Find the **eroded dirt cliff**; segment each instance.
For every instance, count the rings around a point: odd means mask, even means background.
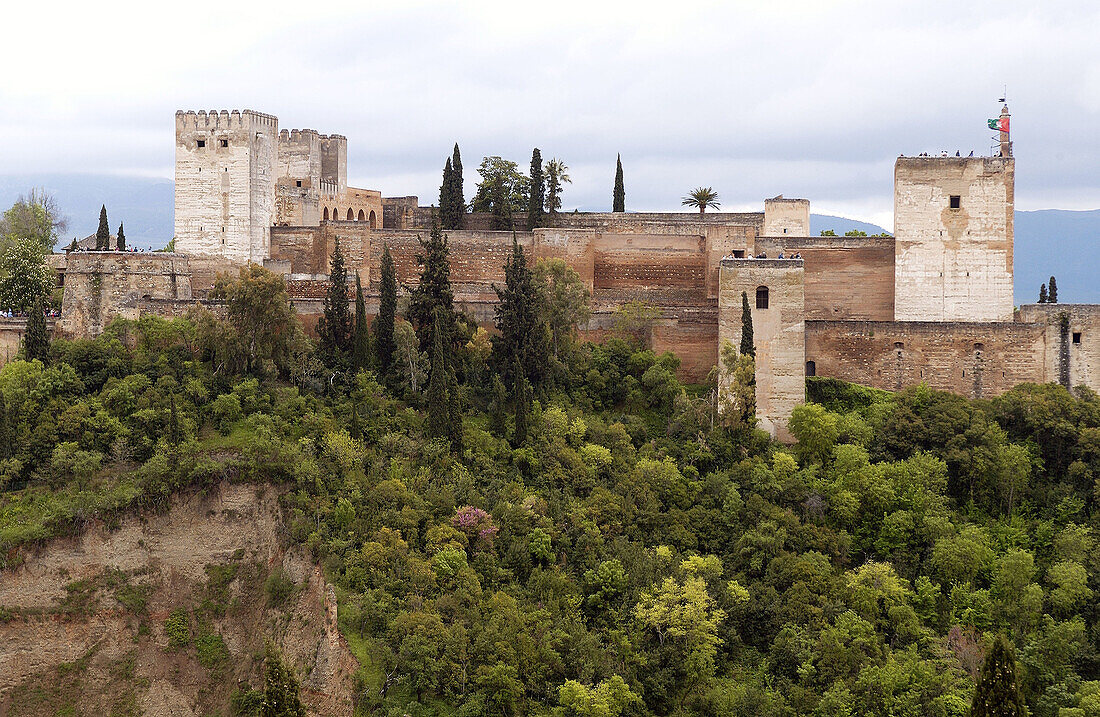
[[[232,701],[261,686],[265,641],[272,641],[295,668],[302,682],[304,699],[314,714],[351,715],[354,672],[358,666],[336,626],[336,597],[320,571],[301,550],[284,548],[277,493],[269,487],[225,483],[205,491],[177,497],[166,513],[129,517],[113,529],[97,524],[76,538],[59,539],[26,551],[20,567],[0,572],[0,715],[109,714],[181,715],[233,714]]]

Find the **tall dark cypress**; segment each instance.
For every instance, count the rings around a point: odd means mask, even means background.
[[[447,402],[448,416],[448,427],[447,434],[453,450],[460,453],[464,450],[464,439],[462,417],[462,402],[457,380],[453,370],[448,370],[447,374],[448,380]]]
[[[395,346],[394,332],[397,295],[397,281],[395,268],[388,244],[385,243],[380,268],[380,285],[379,312],[374,322],[375,332],[375,347],[378,369],[382,375],[387,375],[391,368]]]
[[[449,250],[446,238],[436,220],[427,241],[418,237],[423,252],[416,257],[421,267],[420,281],[411,293],[408,316],[416,329],[421,350],[426,352],[431,350],[434,316],[437,308],[441,310],[441,326],[444,333],[444,351],[449,356],[451,348],[450,343],[454,336],[455,317],[453,307],[453,290],[450,279]]]
[[[0,460],[6,460],[12,458],[12,443],[10,422],[6,405],[2,392],[0,392]]]
[[[983,663],[974,694],[970,713],[972,717],[1023,717],[1026,713],[1017,676],[1016,662],[1012,649],[1003,635],[998,635]]]
[[[742,330],[739,351],[741,355],[749,355],[755,357],[755,351],[752,318],[747,293],[742,291]]]
[[[177,446],[180,444],[182,439],[176,404],[175,393],[170,395],[168,439],[170,445]]]
[[[545,184],[540,149],[534,148],[532,155],[530,169],[530,189],[526,227],[529,232],[542,225],[545,197]]]
[[[45,318],[45,303],[43,297],[37,297],[31,306],[27,321],[23,344],[24,355],[27,361],[39,360],[46,364],[49,359],[50,340]]]
[[[617,155],[617,162],[614,185],[613,196],[613,212],[625,212],[625,192],[622,163],[621,162],[621,155]]]
[[[1048,303],[1058,303],[1057,292],[1057,286],[1055,276],[1050,276],[1048,283]]]
[[[1047,284],[1043,283],[1040,289],[1038,303],[1043,304],[1048,303],[1048,297]]]
[[[442,310],[436,309],[434,314],[430,360],[430,369],[427,393],[428,404],[427,409],[426,434],[430,438],[450,437],[450,407],[448,399],[448,387],[449,379],[444,354]]]
[[[353,368],[357,371],[368,369],[370,362],[369,328],[366,316],[365,303],[359,272],[356,272],[355,277],[356,290],[354,323],[352,347]]]
[[[116,243],[116,249],[119,251],[126,251],[126,241],[124,231],[123,223],[120,223],[117,236]]]
[[[499,373],[494,373],[491,388],[491,393],[489,409],[489,430],[499,436],[504,436],[506,427],[505,419],[506,415],[508,400],[507,392]]]
[[[328,362],[334,362],[347,353],[351,337],[351,316],[347,285],[347,271],[338,238],[336,238],[330,260],[329,286],[323,304],[323,313],[318,324],[318,330],[320,342],[319,349]]]
[[[452,159],[448,156],[443,172],[442,183],[440,189],[439,206],[442,225],[443,229],[450,229],[454,228],[452,224],[454,213],[452,205],[454,186],[454,175],[452,163]]]
[[[526,442],[528,431],[528,417],[530,406],[529,385],[524,373],[524,368],[517,358],[513,364],[512,371],[514,422],[513,445],[518,447]]]
[[[456,143],[453,150],[452,161],[452,206],[455,211],[452,229],[460,229],[464,228],[466,208],[463,183],[463,172],[460,152],[458,144]]]
[[[106,209],[102,204],[99,219],[98,228],[96,234],[96,250],[105,250],[109,249],[109,245],[110,235]]]
[[[494,286],[499,301],[496,310],[496,325],[500,335],[493,339],[496,364],[505,374],[509,373],[516,362],[525,367],[525,374],[536,387],[540,386],[544,367],[548,365],[549,351],[549,339],[546,323],[543,319],[542,298],[533,274],[527,264],[524,251],[513,236],[513,254],[504,268],[505,284],[503,288]]]

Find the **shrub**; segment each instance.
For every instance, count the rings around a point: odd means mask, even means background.
[[[229,652],[221,635],[217,632],[199,635],[195,640],[198,662],[208,669],[213,669],[229,659]]]
[[[296,590],[297,585],[281,567],[276,567],[265,581],[265,591],[268,597],[269,605],[273,607],[281,607],[286,603]]]
[[[186,647],[190,642],[189,617],[188,612],[183,608],[177,608],[165,619],[165,632],[168,639],[169,647],[176,648]]]

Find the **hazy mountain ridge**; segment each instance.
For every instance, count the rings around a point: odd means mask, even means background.
[[[0,206],[6,207],[35,186],[43,188],[57,199],[70,224],[64,238],[82,238],[96,231],[100,205],[107,205],[112,232],[116,231],[120,221],[125,223],[128,242],[134,247],[157,248],[164,246],[173,236],[174,184],[169,179],[99,175],[0,175]],[[1077,211],[1051,209],[1016,212],[1015,271],[1015,294],[1017,303],[1031,303],[1037,299],[1039,288],[1053,274],[1058,278],[1059,298],[1064,302],[1100,303],[1100,284],[1094,281],[1093,259],[1100,235],[1100,210]],[[816,236],[823,230],[831,230],[841,235],[853,229],[873,234],[885,231],[879,225],[841,217],[811,214],[811,233]]]

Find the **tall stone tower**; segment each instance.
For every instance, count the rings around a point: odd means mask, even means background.
[[[1000,157],[901,157],[895,163],[895,319],[899,321],[963,321],[970,322],[1011,321],[1013,315],[1014,167],[1010,143],[1002,137]]]
[[[719,345],[727,341],[739,348],[742,330],[742,291],[747,295],[751,313],[756,357],[756,401],[759,426],[781,441],[789,442],[791,438],[787,426],[792,410],[805,401],[805,320],[804,264],[802,259],[775,259],[723,258],[720,265],[719,284]]]
[[[184,253],[220,256],[233,261],[262,263],[269,254],[270,228],[274,221],[278,127],[277,117],[249,110],[176,112],[175,229],[176,251]]]

